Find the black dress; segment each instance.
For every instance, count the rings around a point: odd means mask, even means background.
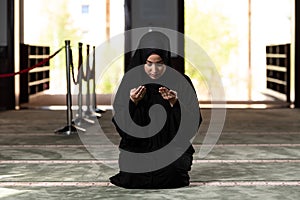
[[[115,114],[112,120],[121,138],[119,149],[120,149],[119,162],[120,172],[110,178],[111,183],[124,188],[147,189],[170,188],[175,188],[188,186],[190,178],[188,173],[191,169],[193,157],[195,151],[189,140],[194,137],[202,120],[196,95],[193,85],[189,77],[183,74],[178,77],[171,67],[170,41],[166,35],[160,32],[152,31],[143,36],[132,58],[128,68],[129,71],[125,74],[116,94],[113,107],[114,107]],[[153,53],[160,55],[164,63],[167,67],[165,73],[157,80],[151,80],[145,72],[143,67],[148,57]],[[149,118],[149,109],[156,104],[161,105],[166,112],[165,122],[154,136],[150,134],[152,129],[148,131],[138,131],[131,129],[124,130],[124,127],[133,124],[145,128],[150,123],[155,125],[154,121],[159,122],[160,113],[156,112]],[[171,89],[176,91],[182,95],[177,102],[172,107],[168,100],[164,100],[158,90],[163,85],[172,87]],[[129,90],[139,86],[143,84],[146,88],[146,95],[136,104],[129,100]],[[138,171],[134,171],[127,170],[126,165],[129,163],[138,168],[142,166],[145,159],[150,170]],[[141,160],[136,160],[129,158],[126,152],[130,152],[145,155]],[[192,121],[192,126],[186,126],[182,131],[182,121],[186,122],[188,120]],[[166,154],[160,150],[167,148],[169,144],[173,144]],[[168,160],[164,165],[160,166],[162,162],[161,155]],[[154,152],[159,152],[159,157],[149,156]],[[186,113],[191,114],[189,117],[184,116]],[[137,132],[139,135],[133,135],[132,132]],[[186,103],[183,99],[187,99]],[[120,121],[123,123],[121,126]]]
[[[172,108],[168,101],[162,98],[158,90],[161,85],[157,84],[146,84],[146,93],[144,97],[137,105],[130,101],[129,102],[129,110],[131,118],[137,125],[144,126],[149,124],[150,120],[148,112],[150,107],[156,104],[162,105],[166,111],[167,115],[166,121],[162,129],[158,133],[151,137],[141,138],[134,137],[121,130],[113,117],[113,121],[121,137],[120,148],[129,152],[142,153],[155,151],[167,145],[174,137],[177,133],[181,117],[180,105],[178,101],[176,103]],[[190,144],[187,150],[176,160],[172,163],[160,169],[148,172],[140,173],[122,172],[122,162],[127,162],[121,151],[119,158],[120,172],[116,175],[110,178],[111,183],[118,186],[126,188],[146,189],[167,188],[175,188],[188,186],[190,178],[188,173],[191,169],[193,157],[194,149],[191,144]],[[154,158],[153,162],[154,166],[156,161]],[[201,121],[201,116],[199,111],[200,119]],[[136,163],[137,166],[140,163]]]

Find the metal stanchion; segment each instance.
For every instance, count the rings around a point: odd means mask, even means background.
[[[84,44],[80,43],[78,45],[79,54],[78,52],[79,56],[78,57],[78,78],[79,84],[78,82],[79,86],[78,99],[78,119],[82,120],[81,119],[83,118],[82,113],[83,112],[82,107],[82,78],[84,74],[83,75],[82,58],[82,45]]]
[[[93,108],[94,112],[98,113],[100,116],[98,117],[101,117],[101,113],[104,113],[105,111],[98,108],[97,107],[96,89],[96,84],[95,69],[95,46],[93,46],[93,58],[92,71],[93,87]]]
[[[81,128],[76,127],[72,122],[72,105],[71,86],[71,77],[70,73],[71,57],[72,57],[71,55],[70,40],[66,40],[65,42],[66,60],[66,68],[67,86],[67,93],[66,97],[67,109],[67,125],[64,127],[60,129],[55,131],[55,133],[60,134],[69,135],[73,134],[77,134],[77,128],[79,129]]]
[[[90,105],[90,70],[89,59],[90,45],[86,45],[87,49],[86,56],[87,56],[86,61],[86,79],[87,85],[86,102],[87,109],[86,111],[86,115],[90,116],[91,114],[92,116],[92,113]]]
[[[78,48],[79,53],[78,58],[78,75],[77,79],[78,87],[78,110],[77,117],[78,118],[74,119],[74,123],[79,126],[84,125],[87,123],[93,124],[94,122],[94,121],[84,117],[83,114],[83,103],[82,86],[84,77],[84,73],[82,64],[83,64],[82,48],[83,44],[81,43],[79,43]]]
[[[89,60],[90,60],[90,45],[87,45],[87,52],[86,69],[86,74],[87,88],[86,99],[86,103],[87,109],[85,113],[86,115],[92,118],[97,117],[97,118],[101,117],[101,114],[96,113],[92,108],[91,103],[90,83],[92,78],[92,72],[91,72]]]

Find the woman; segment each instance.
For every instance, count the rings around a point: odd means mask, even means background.
[[[121,137],[119,162],[120,168],[120,172],[116,175],[110,178],[111,183],[124,188],[146,189],[169,188],[175,188],[188,186],[190,177],[188,173],[191,169],[194,150],[189,140],[197,133],[194,129],[185,128],[183,137],[176,138],[181,125],[183,111],[193,108],[193,111],[187,113],[197,113],[189,118],[197,120],[196,125],[197,130],[202,120],[199,108],[198,101],[193,101],[187,105],[181,105],[176,91],[164,84],[172,85],[175,89],[183,87],[182,81],[174,80],[174,74],[177,74],[171,68],[170,46],[168,37],[160,32],[153,31],[146,34],[141,38],[140,43],[131,61],[129,68],[132,75],[128,77],[126,73],[121,83],[115,98],[114,107],[115,114],[112,121]],[[193,96],[195,100],[195,92],[190,79],[186,75],[182,75],[194,94],[184,96]],[[163,107],[164,112],[156,110],[151,112],[152,107],[157,104]],[[164,148],[168,149],[164,154]],[[129,156],[133,153],[133,157]]]

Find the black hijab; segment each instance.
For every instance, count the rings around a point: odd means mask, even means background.
[[[154,53],[159,55],[162,59],[165,65],[169,66],[172,64],[171,63],[170,42],[168,37],[164,34],[160,32],[156,31],[152,31],[147,33],[140,39],[140,42],[137,49],[134,54],[132,58],[128,68],[129,70],[135,67],[145,64],[147,59],[150,55]]]

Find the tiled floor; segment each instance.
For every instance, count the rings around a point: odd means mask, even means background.
[[[87,132],[76,135],[58,135],[53,132],[66,125],[66,110],[24,109],[17,111],[0,111],[0,199],[122,199],[239,199],[299,199],[300,193],[300,109],[277,108],[279,109],[227,109],[225,121],[220,138],[209,154],[204,159],[198,156],[207,131],[214,121],[211,117],[212,109],[202,109],[204,120],[199,133],[195,138],[193,143],[196,150],[191,174],[191,186],[185,188],[166,190],[131,190],[119,188],[108,183],[108,178],[118,172],[117,163],[118,154],[117,145],[119,141],[119,137],[111,123],[112,114],[110,110],[106,111],[101,118],[88,126]],[[100,126],[103,132],[99,134]]]

